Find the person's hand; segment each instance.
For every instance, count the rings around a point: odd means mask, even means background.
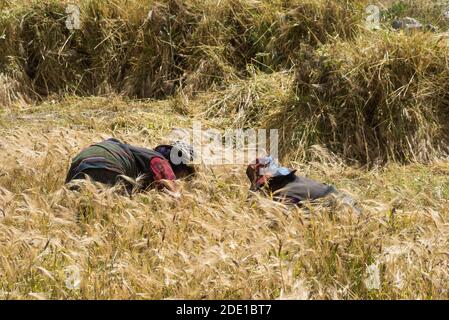
[[[178,186],[177,182],[172,180],[166,180],[165,179],[158,181],[158,182],[163,191],[173,197],[177,199],[181,197],[180,186]]]

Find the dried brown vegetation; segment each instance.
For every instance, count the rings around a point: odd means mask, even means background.
[[[430,165],[390,165],[372,170],[347,167],[337,158],[316,147],[311,150],[317,160],[306,164],[292,163],[303,174],[334,184],[356,196],[364,210],[360,216],[343,206],[326,207],[317,205],[302,209],[286,207],[263,198],[247,201],[247,181],[241,166],[204,168],[194,180],[184,182],[183,198],[177,201],[156,191],[125,197],[114,191],[89,184],[79,193],[70,192],[62,185],[70,158],[82,147],[104,137],[113,136],[135,144],[152,146],[162,141],[171,128],[190,125],[189,119],[172,111],[170,102],[131,103],[124,100],[96,99],[73,99],[5,112],[2,118],[1,137],[0,194],[0,282],[2,298],[323,298],[448,298],[448,224],[449,168],[446,162],[436,162]],[[380,288],[368,290],[366,281],[375,276],[366,271],[371,264],[379,271]],[[80,287],[76,290],[66,286],[74,267],[80,270]]]
[[[386,27],[373,33],[363,29],[364,1],[304,0],[248,1],[234,0],[213,1],[179,0],[149,1],[75,1],[81,8],[81,28],[72,32],[65,27],[67,1],[0,1],[0,299],[134,298],[355,299],[449,299],[449,226],[448,103],[449,57],[444,37],[427,33],[393,33]],[[112,136],[148,148],[165,141],[173,128],[189,128],[195,119],[215,128],[271,127],[281,129],[283,163],[298,168],[301,174],[332,184],[356,197],[364,211],[359,215],[338,202],[328,206],[323,203],[291,208],[264,198],[247,198],[248,183],[242,166],[200,167],[200,174],[191,181],[183,181],[183,197],[177,201],[155,190],[127,197],[116,191],[86,181],[80,192],[69,191],[63,184],[71,156],[94,141]],[[445,22],[435,9],[417,10],[428,2],[417,1],[404,7],[385,4],[386,18],[424,13],[429,22],[444,28]]]

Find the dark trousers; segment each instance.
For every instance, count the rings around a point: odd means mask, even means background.
[[[74,180],[82,180],[88,177],[94,181],[110,186],[113,186],[119,184],[123,184],[125,187],[128,193],[131,193],[133,188],[132,184],[122,178],[120,174],[114,171],[106,169],[100,168],[89,168],[75,174],[73,176],[68,182]]]

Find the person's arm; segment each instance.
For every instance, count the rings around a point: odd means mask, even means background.
[[[179,190],[175,182],[176,177],[168,161],[164,159],[156,157],[150,161],[150,167],[153,174],[155,183],[157,187],[166,191],[171,195],[178,197],[179,195]]]
[[[271,175],[267,174],[261,174],[261,170],[264,166],[258,163],[254,164],[252,164],[248,165],[246,172],[247,176],[251,182],[250,191],[257,191],[266,186]]]

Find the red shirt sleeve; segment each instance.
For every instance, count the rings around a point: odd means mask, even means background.
[[[177,179],[168,161],[164,159],[156,157],[152,159],[151,158],[150,165],[151,170],[153,173],[155,182],[163,179],[168,180],[173,180]]]

